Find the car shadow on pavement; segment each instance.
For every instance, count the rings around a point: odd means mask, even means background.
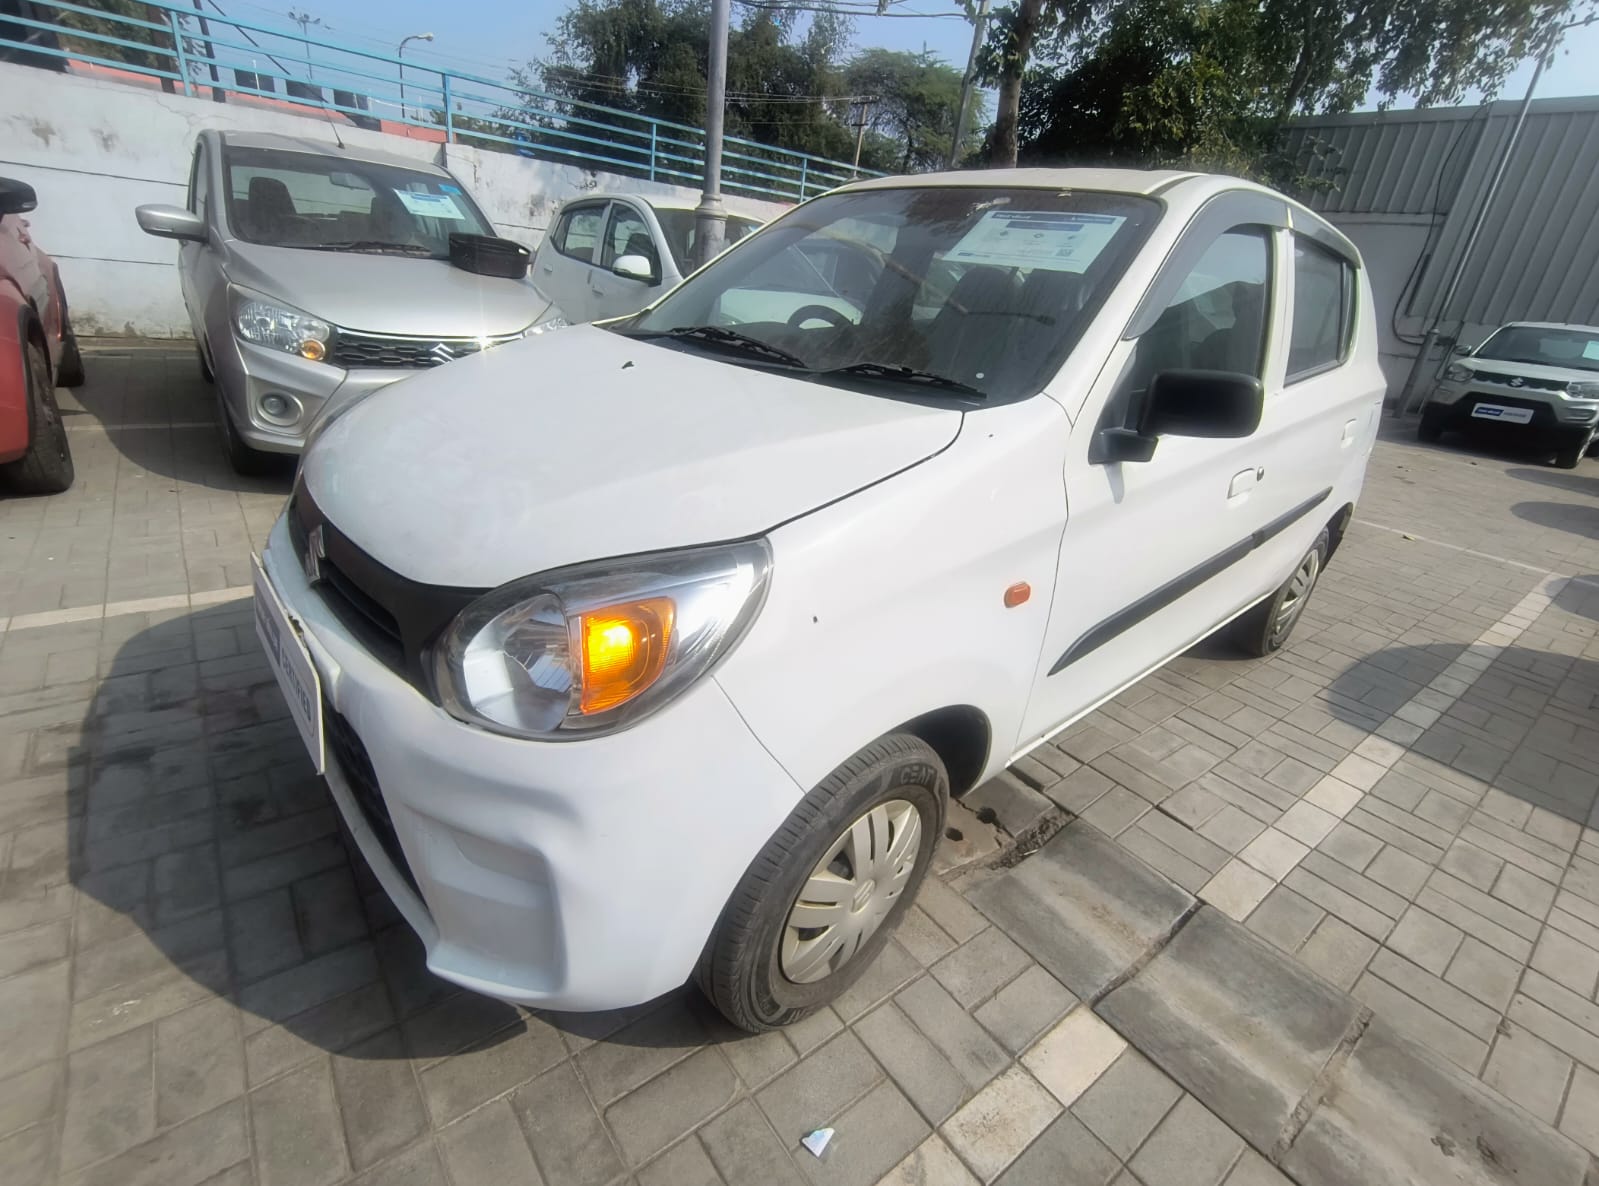
[[[198,376],[191,346],[172,351],[149,348],[90,352],[87,361],[87,380],[81,388],[56,392],[63,418],[75,438],[91,422],[101,426],[116,449],[138,470],[214,489],[241,492],[284,492],[293,476],[294,459],[287,454],[272,472],[259,477],[237,474],[226,458],[216,418],[220,413],[213,389]]]
[[[1558,502],[1529,501],[1512,504],[1509,509],[1519,519],[1536,525],[1573,533],[1591,540],[1599,540],[1599,504],[1587,505]]]
[[[1592,497],[1599,498],[1599,477],[1579,472],[1527,467],[1507,469],[1506,474],[1511,477]]]
[[[1390,647],[1367,656],[1339,675],[1329,688],[1328,709],[1341,720],[1384,737],[1415,734],[1401,744],[1409,753],[1429,758],[1495,790],[1585,825],[1597,799],[1594,776],[1559,759],[1562,749],[1580,749],[1593,734],[1570,722],[1593,717],[1599,705],[1599,661],[1514,645],[1498,649],[1454,643]],[[1372,791],[1402,812],[1412,812],[1447,832],[1457,832],[1470,812],[1469,791],[1451,801],[1393,768]],[[1586,613],[1599,612],[1599,585],[1589,589]],[[1463,658],[1475,668],[1486,662],[1479,672],[1455,664]]]
[[[632,1049],[684,1049],[746,1037],[725,1024],[696,991],[685,988],[637,1008],[594,1014],[538,1014],[460,989],[428,972],[422,943],[400,917],[344,830],[324,781],[314,774],[255,636],[252,604],[248,599],[149,621],[103,651],[99,686],[66,758],[83,780],[70,810],[66,857],[70,880],[82,895],[72,982],[74,1041],[85,1042],[123,1032],[149,1012],[219,997],[237,1006],[251,1083],[280,1071],[314,1047],[351,1058],[431,1060],[515,1044],[495,1057],[526,1065],[528,1078],[597,1040]]]
[[[1599,574],[1572,578],[1553,599],[1554,606],[1566,612],[1584,617],[1599,623]]]

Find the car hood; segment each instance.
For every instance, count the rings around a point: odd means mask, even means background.
[[[385,387],[333,421],[305,455],[301,478],[324,515],[345,535],[385,566],[417,582],[482,588],[571,563],[753,536],[903,470],[942,450],[958,435],[963,415],[955,410],[863,394],[636,340],[593,327],[572,327],[513,343]]]
[[[413,257],[264,246],[236,240],[228,242],[228,278],[236,284],[284,302],[345,329],[372,333],[428,337],[470,337],[508,335],[525,329],[552,307],[549,299],[529,281],[482,276],[452,266],[448,261]]]
[[[1588,370],[1531,363],[1467,356],[1456,360],[1461,364],[1482,375],[1509,380],[1518,377],[1566,383],[1573,382],[1599,382],[1599,372]]]

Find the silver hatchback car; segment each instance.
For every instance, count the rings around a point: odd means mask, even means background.
[[[193,160],[186,207],[141,205],[135,214],[144,232],[180,241],[179,272],[204,376],[216,384],[221,428],[230,460],[239,472],[260,472],[278,455],[299,453],[315,414],[336,395],[341,399],[510,340],[557,320],[554,307],[527,278],[528,251],[500,238],[465,188],[443,168],[377,151],[284,136],[210,131],[200,133]]]

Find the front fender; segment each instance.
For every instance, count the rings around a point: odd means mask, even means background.
[[[716,676],[761,742],[801,787],[810,788],[863,745],[923,713],[955,705],[975,706],[989,718],[992,740],[983,778],[1003,767],[1014,751],[1047,624],[1066,512],[1062,467],[1069,422],[1056,402],[1039,398],[966,414],[959,436],[941,455],[771,532],[774,561],[768,600],[753,628]],[[1025,580],[1032,596],[1016,609],[1004,606],[1006,588]]]
[[[32,311],[12,284],[0,282],[0,464],[16,460],[26,452],[31,436],[31,410],[29,406],[24,350],[28,326],[33,319]]]

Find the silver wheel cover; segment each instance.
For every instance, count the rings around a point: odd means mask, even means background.
[[[842,968],[876,932],[910,880],[919,854],[922,826],[919,812],[910,802],[896,799],[872,807],[835,838],[807,877],[788,916],[780,940],[780,966],[784,977],[795,983],[812,983]]]

